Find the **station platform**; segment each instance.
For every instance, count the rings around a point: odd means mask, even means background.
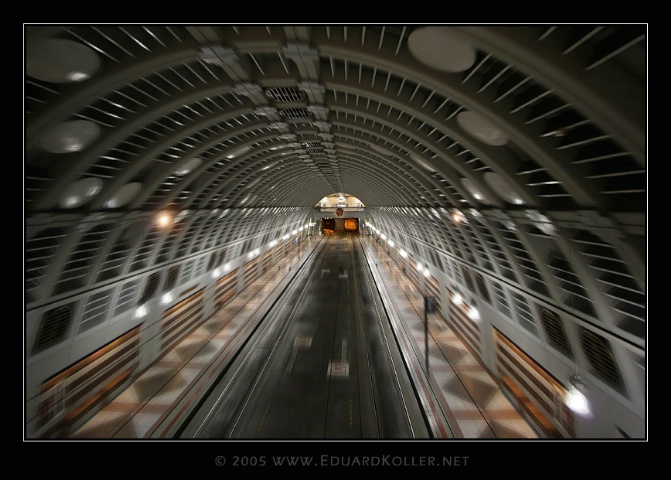
[[[434,438],[449,439],[521,439],[538,438],[537,433],[502,392],[492,376],[471,353],[447,324],[437,318],[429,321],[429,337],[425,336],[424,297],[388,256],[384,249],[370,237],[360,236],[372,272],[378,284],[417,389],[420,393],[430,421]],[[179,426],[219,368],[233,357],[240,343],[262,318],[264,313],[302,263],[319,244],[320,237],[307,237],[301,251],[282,259],[139,376],[132,384],[68,437],[72,439],[173,439]],[[425,343],[429,348],[429,374],[425,368]]]

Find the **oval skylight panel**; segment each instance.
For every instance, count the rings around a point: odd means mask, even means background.
[[[412,160],[425,169],[430,172],[435,172],[436,170],[427,162],[419,156],[415,154],[411,153],[409,155]]]
[[[474,198],[480,202],[488,205],[492,205],[492,203],[476,185],[473,181],[468,178],[462,178],[462,184],[469,192]]]
[[[42,137],[40,143],[43,149],[52,153],[68,153],[81,151],[97,139],[100,133],[100,128],[96,123],[85,120],[72,120],[60,124],[53,128]]]
[[[225,155],[227,159],[232,159],[244,154],[251,150],[251,146],[243,146],[231,151]]]
[[[465,111],[457,114],[457,122],[463,129],[475,138],[486,144],[494,146],[501,146],[506,144],[508,140],[507,136],[496,124],[480,113],[472,111]]]
[[[76,208],[82,205],[99,192],[102,188],[102,181],[98,178],[93,177],[80,180],[70,185],[65,194],[59,199],[59,205],[63,208]]]
[[[520,194],[516,191],[514,187],[499,174],[492,172],[486,172],[484,175],[485,180],[489,185],[501,198],[509,203],[517,205],[523,204],[524,202]]]
[[[415,58],[426,65],[441,71],[454,73],[468,70],[476,61],[476,50],[451,27],[436,26],[420,28],[412,32],[407,40],[410,51]]]
[[[98,55],[91,48],[71,40],[59,39],[40,39],[42,40],[31,41],[26,44],[26,74],[36,79],[52,83],[66,83],[82,81],[88,79],[99,69],[100,63]]]
[[[105,203],[105,207],[113,209],[114,208],[119,208],[129,203],[137,194],[141,188],[141,183],[137,182],[133,182],[125,185],[118,190],[116,194]]]
[[[178,176],[182,176],[186,175],[196,168],[201,164],[202,160],[198,157],[194,157],[181,165],[178,169],[174,171],[174,175]]]
[[[374,143],[370,143],[369,145],[371,149],[375,150],[375,151],[384,155],[390,156],[394,153],[389,150]]]

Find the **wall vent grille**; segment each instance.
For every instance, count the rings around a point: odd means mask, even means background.
[[[582,329],[580,336],[582,347],[595,373],[604,381],[617,390],[621,390],[623,386],[622,379],[609,343],[606,339],[588,330]]]
[[[49,311],[45,315],[39,327],[34,345],[31,351],[33,355],[56,345],[65,339],[68,330],[72,321],[72,309],[68,304]]]
[[[553,312],[545,308],[541,308],[540,312],[542,325],[547,336],[551,344],[558,350],[569,357],[572,357],[571,347],[565,332],[561,319]]]
[[[285,103],[292,102],[297,102],[302,100],[305,96],[305,92],[299,88],[283,87],[277,87],[275,88],[267,89],[265,93],[267,97],[277,102]]]

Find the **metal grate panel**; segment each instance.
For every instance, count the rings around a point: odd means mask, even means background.
[[[278,113],[285,118],[299,120],[310,119],[313,117],[312,113],[308,109],[296,108],[289,109],[281,109]]]
[[[621,390],[623,387],[622,378],[611,348],[607,340],[591,331],[585,329],[581,329],[580,334],[581,345],[595,373],[604,381],[617,390]]]
[[[40,324],[34,344],[31,351],[33,355],[45,350],[60,343],[65,339],[72,322],[72,309],[71,305],[65,305],[46,312]]]
[[[572,353],[570,343],[566,335],[562,321],[555,313],[545,308],[540,308],[541,323],[550,342],[556,349],[571,359]]]
[[[296,102],[302,101],[305,97],[305,92],[299,88],[291,87],[279,87],[275,88],[270,88],[265,91],[267,97],[277,102],[283,103]]]
[[[168,271],[166,279],[163,290],[166,292],[172,290],[176,285],[181,265],[173,265]]]
[[[141,305],[144,304],[148,301],[155,297],[160,283],[160,271],[152,274],[147,278],[142,296],[137,303]]]

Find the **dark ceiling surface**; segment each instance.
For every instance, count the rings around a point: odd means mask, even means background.
[[[532,300],[561,315],[565,330],[583,332],[568,356],[591,373],[590,384],[629,418],[628,432],[644,429],[646,388],[647,28],[645,24],[567,25],[285,25],[25,24],[25,177],[26,339],[30,390],[76,355],[54,356],[60,347],[31,351],[43,315],[60,305],[79,301],[79,318],[60,339],[71,348],[81,337],[79,323],[94,318],[99,330],[114,317],[115,300],[99,301],[99,316],[86,315],[87,297],[200,252],[229,246],[240,255],[303,224],[323,197],[337,192],[355,196],[365,205],[368,220],[458,288],[465,284],[455,265],[479,271],[516,318]],[[529,336],[528,353],[543,364],[551,332],[541,329],[542,316],[532,312],[517,322],[520,343]],[[165,240],[150,224],[152,216],[165,208],[177,213],[183,227]],[[458,225],[451,218],[457,211],[467,221]],[[559,376],[558,366],[544,365]]]

